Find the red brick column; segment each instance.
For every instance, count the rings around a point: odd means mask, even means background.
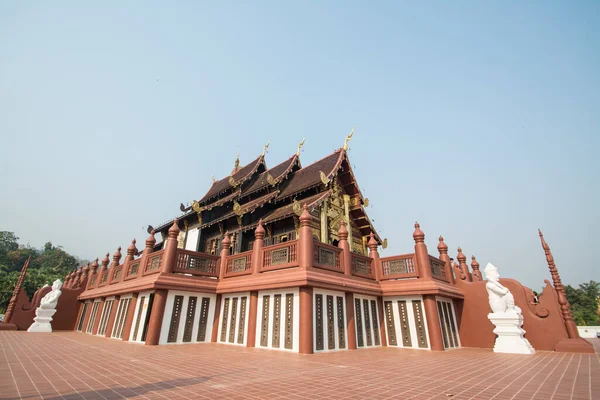
[[[354,298],[352,292],[345,292],[346,312],[347,338],[348,346],[348,350],[357,350],[356,334],[356,330],[354,306]]]
[[[220,317],[221,302],[222,296],[221,294],[217,294],[216,299],[215,310],[213,324],[211,339],[211,342],[217,342],[218,334],[219,321]]]
[[[313,288],[311,287],[305,286],[300,288],[299,295],[300,299],[299,334],[299,354],[313,354]],[[312,243],[312,236],[311,241]]]
[[[250,294],[250,298],[248,320],[247,345],[247,347],[255,347],[256,332],[257,318],[258,291],[252,291]]]
[[[112,331],[116,316],[118,307],[119,306],[120,296],[115,296],[115,297],[109,318],[106,329],[105,337],[110,338],[112,333]]]
[[[100,303],[97,311],[96,318],[94,322],[92,333],[92,335],[96,335],[98,330],[99,325],[102,313],[105,303],[105,299],[103,298]]]
[[[442,337],[441,327],[439,319],[435,295],[423,295],[424,302],[424,306],[426,317],[429,333],[429,338],[430,342],[431,350],[443,351],[444,349]]]
[[[138,297],[138,293],[134,293],[130,301],[128,312],[125,320],[122,339],[124,341],[129,341],[130,334],[136,309],[136,306]]]
[[[147,333],[145,345],[158,345],[160,337],[160,333],[166,304],[168,291],[165,289],[159,289],[155,292]]]

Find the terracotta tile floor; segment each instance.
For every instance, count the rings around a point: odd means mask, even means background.
[[[337,398],[350,399],[557,399],[600,399],[600,360],[599,355],[539,352],[532,356],[494,354],[491,350],[463,349],[445,352],[432,352],[386,348],[319,354],[310,356],[214,344],[158,346],[152,347],[96,337],[74,332],[64,332],[48,334],[29,334],[25,332],[0,332],[0,398],[49,399],[109,399],[128,398],[161,399],[271,399]],[[593,339],[596,349],[600,352],[600,340]]]

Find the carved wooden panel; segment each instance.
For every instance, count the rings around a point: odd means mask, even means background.
[[[221,343],[226,341],[227,329],[229,306],[230,298],[226,298],[224,302],[223,313],[221,325],[221,332],[220,339]]]
[[[316,334],[316,350],[324,350],[324,338],[323,315],[323,295],[317,294],[315,297],[315,316],[316,322],[315,320]]]
[[[280,348],[280,335],[281,303],[281,294],[275,294],[274,297],[273,318],[272,339],[272,344],[271,344],[273,348]]]
[[[336,254],[334,251],[320,247],[319,246],[318,261],[319,263],[324,265],[336,267]]]
[[[269,317],[270,295],[264,295],[263,298],[262,316],[261,335],[261,346],[266,347],[268,346],[268,331]]]
[[[77,330],[78,331],[82,331],[83,327],[83,325],[89,304],[90,303],[84,303],[82,311],[78,325]]]
[[[247,258],[248,257],[244,256],[234,259],[233,259],[232,263],[231,272],[237,272],[244,271],[246,270]]]
[[[289,252],[290,248],[288,247],[283,247],[285,248],[278,249],[271,252],[271,265],[275,265],[284,264],[290,262],[289,257]]]
[[[392,275],[393,274],[403,274],[408,273],[408,270],[407,259],[403,259],[399,260],[393,260],[388,262],[388,266],[389,270],[388,274]]]
[[[353,261],[354,272],[361,274],[368,275],[370,274],[370,267],[366,260],[355,258],[354,256]]]
[[[369,302],[367,299],[363,299],[364,319],[365,328],[366,336],[366,340],[367,346],[371,346],[372,344],[372,336],[370,319],[369,306]]]
[[[337,307],[337,321],[338,335],[339,349],[346,349],[345,336],[345,330],[344,305],[343,307],[344,298],[338,295],[336,299]]]
[[[155,270],[159,268],[162,257],[162,255],[160,255],[152,258],[149,265],[148,270]]]
[[[184,333],[182,341],[185,342],[191,342],[192,338],[192,332],[194,324],[196,308],[197,301],[197,297],[189,297],[188,305],[185,322],[184,329]]]
[[[362,317],[361,304],[360,299],[355,299],[355,311],[356,315],[355,315],[357,335],[357,346],[359,347],[363,347],[364,345]]]
[[[333,296],[327,294],[326,298],[327,304],[327,320],[328,342],[328,349],[335,349],[336,344],[335,343],[335,338],[334,317],[334,313]]]
[[[230,321],[229,332],[229,336],[228,340],[230,343],[234,343],[235,339],[235,330],[236,326],[237,312],[238,298],[234,297],[232,300],[231,314]]]
[[[240,302],[240,316],[238,330],[238,336],[237,343],[239,344],[243,344],[244,342],[245,326],[246,308],[247,298],[245,296],[241,298]]]
[[[138,273],[140,263],[139,261],[134,263],[129,267],[129,271],[128,276],[133,275]]]
[[[205,272],[214,272],[213,270],[209,270],[208,266],[210,261],[206,258],[202,258],[191,256],[189,256],[187,262],[186,268],[200,271]]]
[[[293,349],[293,333],[294,329],[293,325],[294,321],[293,316],[294,308],[293,310],[294,304],[294,294],[286,294],[286,303],[285,308],[286,306],[285,333],[285,338],[284,349]]]
[[[379,346],[381,344],[380,339],[379,325],[377,309],[377,303],[375,300],[371,300],[371,304],[372,324],[373,328],[374,338],[375,345]]]
[[[444,301],[444,304],[447,309],[448,315],[448,319],[450,326],[451,336],[454,342],[455,346],[455,347],[459,347],[459,343],[457,333],[457,329],[455,323],[455,319],[452,306],[450,303],[445,303]]]
[[[134,329],[132,339],[134,342],[137,338],[140,324],[141,318],[143,311],[143,307],[145,300],[145,296],[144,297],[143,295],[139,301],[137,313],[136,320],[134,327]]]
[[[393,303],[390,301],[385,301],[384,304],[385,316],[387,328],[388,337],[388,341],[390,345],[396,346],[397,344],[395,325],[395,322],[393,312]]]
[[[167,342],[172,343],[176,342],[177,338],[178,331],[181,311],[183,300],[183,296],[177,295],[179,296],[175,296],[174,300],[169,329]]]
[[[206,337],[206,333],[208,322],[208,317],[210,306],[210,298],[203,296],[200,311],[200,318],[198,331],[197,336],[197,341],[201,342],[205,341]]]
[[[422,305],[420,300],[412,300],[416,328],[417,330],[417,334],[418,344],[420,348],[427,348],[428,346],[427,333],[425,328],[423,316],[422,311]]]
[[[442,307],[442,303],[439,301],[437,301],[437,308],[440,325],[442,336],[444,348],[448,348],[452,346],[450,345],[449,341],[448,334],[449,327],[447,323],[447,321],[444,315]]]
[[[404,347],[412,347],[412,340],[411,336],[409,320],[408,321],[407,306],[406,301],[398,301],[398,306],[400,321],[402,338]]]

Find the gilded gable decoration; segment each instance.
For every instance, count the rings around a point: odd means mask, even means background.
[[[321,182],[325,185],[327,185],[329,184],[331,180],[327,177],[323,171],[319,171],[320,175]]]
[[[354,127],[351,132],[346,138],[344,142],[343,150],[346,151],[348,150],[348,143],[351,139],[354,133]]]
[[[368,198],[364,198],[363,203],[364,207],[368,207],[369,205],[369,200]]]
[[[267,174],[267,180],[268,184],[269,184],[273,186],[275,186],[277,183],[277,181],[273,178],[271,174]]]
[[[270,139],[268,142],[263,148],[262,156],[264,157],[270,144]]]
[[[237,201],[234,201],[233,204],[233,211],[237,216],[243,215],[243,212],[240,205]]]
[[[299,156],[300,154],[301,149],[303,146],[305,142],[305,138],[303,138],[301,142],[298,146],[296,154],[296,156]]]
[[[388,245],[388,240],[386,237],[383,242],[382,247],[384,249],[386,249]]]
[[[229,184],[234,187],[236,186],[236,183],[234,178],[232,177],[234,176],[230,176],[228,182],[229,180]]]
[[[302,214],[303,208],[302,210],[302,205],[295,199],[294,198],[293,205],[293,210],[296,215],[299,216]]]

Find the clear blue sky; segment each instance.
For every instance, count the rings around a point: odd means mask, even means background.
[[[413,251],[413,221],[419,220],[431,253],[436,255],[437,235],[443,234],[454,258],[459,244],[469,258],[474,253],[482,264],[494,262],[502,276],[516,278],[537,290],[549,276],[536,228],[541,227],[551,246],[565,284],[600,279],[598,263],[600,176],[600,3],[595,1],[469,2],[321,2],[211,2],[190,2],[104,1],[99,3],[55,1],[51,2],[3,2],[0,11],[0,230],[13,231],[36,247],[49,240],[84,258],[98,258],[137,237],[140,249],[147,234],[143,228],[179,215],[178,204],[200,198],[210,186],[212,173],[219,179],[231,171],[238,150],[243,164],[256,157],[271,138],[267,162],[272,166],[294,153],[300,139],[307,137],[301,159],[305,166],[339,148],[353,125],[357,127],[349,152],[360,185],[371,204],[367,211],[389,246],[383,256]]]

